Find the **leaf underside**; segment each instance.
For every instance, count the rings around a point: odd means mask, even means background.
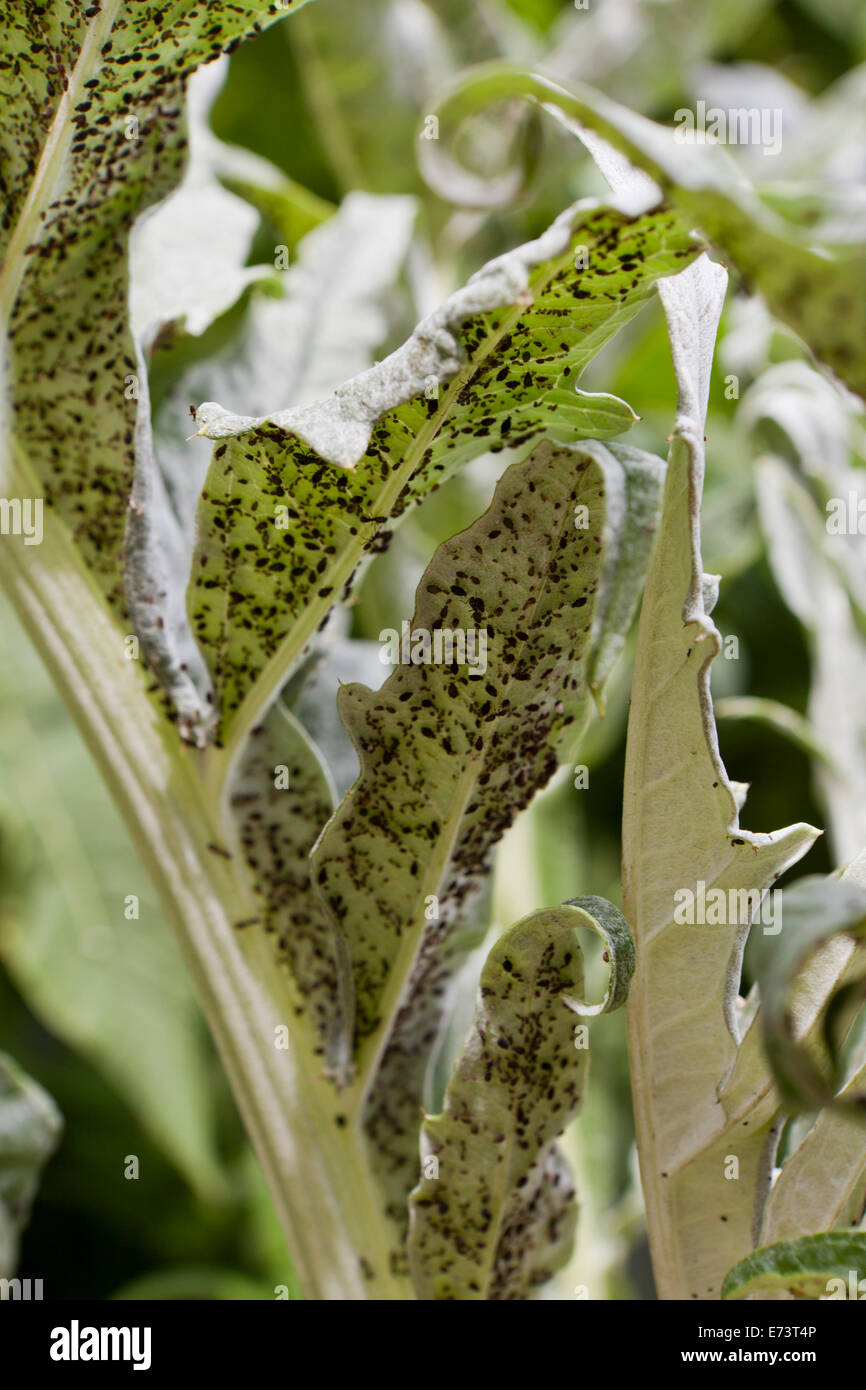
[[[699,510],[704,464],[704,419],[713,341],[724,291],[724,271],[703,259],[663,290],[679,386],[679,409],[669,463],[662,523],[643,599],[628,737],[623,827],[624,909],[636,935],[639,965],[629,1005],[629,1032],[644,1186],[657,1243],[654,1259],[661,1297],[715,1298],[727,1268],[751,1248],[755,1205],[769,1181],[768,1152],[777,1107],[754,1019],[744,1019],[738,1000],[741,952],[755,905],[737,895],[720,925],[676,921],[677,893],[705,889],[761,893],[810,846],[817,832],[802,824],[771,834],[754,834],[739,828],[737,797],[720,760],[709,688],[709,667],[722,642],[707,612],[699,542]],[[727,1156],[738,1159],[740,1182],[726,1179]]]
[[[465,79],[440,109],[440,118],[458,120],[488,103],[522,95],[557,113],[586,143],[606,174],[614,151],[645,172],[687,225],[698,227],[734,264],[747,284],[760,292],[773,313],[796,331],[813,350],[850,387],[866,398],[866,301],[861,291],[866,267],[866,244],[863,239],[822,243],[812,228],[816,205],[820,212],[826,190],[816,189],[798,205],[794,198],[786,209],[792,217],[780,215],[785,200],[762,198],[760,189],[752,188],[725,148],[712,142],[687,144],[681,131],[662,126],[583,84],[573,84],[569,91],[546,79],[507,64],[490,63]],[[420,155],[428,157],[434,175],[443,155],[419,142]],[[448,176],[459,186],[452,169]]]

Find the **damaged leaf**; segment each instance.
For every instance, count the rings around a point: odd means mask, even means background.
[[[425,1119],[422,1129],[422,1180],[411,1196],[410,1264],[418,1298],[435,1300],[524,1299],[567,1259],[576,1216],[571,1183],[554,1141],[578,1111],[587,1083],[589,1049],[575,1045],[575,1016],[617,1008],[625,1001],[634,964],[634,945],[623,915],[602,899],[588,898],[530,915],[505,932],[494,946],[483,969],[474,1021],[449,1083],[442,1115]],[[577,928],[589,928],[603,936],[611,964],[611,985],[602,1004],[587,1006],[584,999],[583,960]]]
[[[340,596],[347,594],[360,560],[387,543],[387,531],[403,512],[462,464],[488,449],[524,448],[541,435],[562,442],[621,433],[635,420],[630,408],[615,398],[574,389],[580,372],[608,338],[644,304],[659,276],[672,274],[696,254],[695,244],[681,229],[670,239],[667,213],[632,217],[610,207],[587,202],[563,213],[541,238],[490,263],[430,316],[394,354],[322,400],[265,417],[239,417],[210,402],[198,408],[200,432],[218,441],[198,512],[199,541],[189,595],[190,619],[215,681],[222,714],[222,737],[240,740]],[[576,268],[576,251],[586,249],[586,268]]]

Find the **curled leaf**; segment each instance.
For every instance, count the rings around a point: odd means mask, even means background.
[[[554,1143],[579,1108],[586,1087],[589,1051],[575,1036],[575,1014],[614,1009],[624,1002],[634,964],[634,945],[623,915],[602,899],[588,898],[531,914],[507,930],[493,948],[483,969],[474,1021],[447,1088],[442,1115],[426,1119],[422,1128],[422,1180],[411,1196],[410,1263],[418,1297],[435,1300],[522,1299],[566,1260],[575,1219],[573,1192]],[[584,999],[583,957],[576,931],[584,926],[602,935],[610,956],[611,983],[602,1005],[588,1006]]]
[[[651,206],[661,197],[682,216],[684,226],[696,226],[734,262],[743,278],[761,292],[772,312],[796,331],[845,383],[866,396],[866,311],[861,290],[866,263],[866,241],[862,237],[860,216],[853,219],[853,235],[839,236],[829,215],[824,223],[836,240],[823,242],[814,233],[815,209],[793,203],[773,205],[752,187],[724,148],[714,142],[689,142],[682,126],[675,130],[653,122],[590,87],[575,83],[569,91],[544,77],[502,62],[480,65],[454,87],[436,114],[443,128],[443,142],[435,151],[423,148],[433,142],[419,141],[419,155],[430,183],[446,197],[459,198],[466,187],[465,173],[445,152],[452,129],[478,110],[509,97],[528,99],[552,113],[582,139],[606,175],[623,157],[647,176],[635,194],[638,206]]]

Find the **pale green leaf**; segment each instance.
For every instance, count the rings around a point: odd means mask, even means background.
[[[693,0],[667,0],[662,4],[647,4],[640,0],[622,0],[613,13],[606,4],[589,4],[582,10],[563,4],[553,31],[555,47],[545,60],[545,73],[566,85],[576,80],[588,82],[637,110],[664,109],[690,88],[696,63],[718,52],[736,53],[774,0],[726,0],[724,7],[711,5],[694,6]],[[514,55],[519,62],[527,64],[526,48]]]
[[[334,389],[346,375],[366,368],[388,328],[383,302],[407,254],[415,212],[413,199],[351,194],[332,219],[303,238],[295,264],[282,275],[282,296],[256,294],[249,305],[240,331],[222,354],[193,366],[163,403],[152,431],[145,365],[141,363],[135,478],[126,535],[125,574],[130,611],[147,661],[174,706],[182,733],[195,742],[205,743],[213,729],[211,681],[189,627],[184,598],[193,553],[195,508],[207,467],[207,460],[190,441],[190,403],[215,388],[241,393],[253,404],[279,388],[298,405]]]
[[[314,853],[314,874],[346,938],[353,966],[361,1071],[377,1069],[365,1113],[367,1131],[379,1160],[389,1211],[397,1224],[405,1219],[405,1197],[417,1174],[417,1115],[452,1002],[459,966],[478,942],[479,892],[498,838],[571,750],[591,713],[590,671],[597,640],[615,644],[612,608],[628,623],[642,587],[643,572],[627,565],[627,581],[610,569],[637,512],[646,520],[656,515],[662,470],[660,461],[623,446],[592,441],[569,449],[546,444],[505,472],[487,514],[440,548],[419,584],[415,613],[405,632],[486,631],[485,674],[473,674],[471,666],[401,664],[377,693],[355,685],[342,689],[339,706],[361,759],[361,774]],[[608,615],[599,633],[596,614]]]
[[[294,716],[277,700],[262,725],[255,728],[228,783],[227,792],[231,816],[231,843],[246,863],[261,911],[260,920],[236,924],[241,930],[264,930],[272,939],[277,958],[288,964],[301,995],[300,1010],[310,1015],[328,1060],[333,1060],[343,1008],[341,989],[346,987],[347,969],[333,923],[312,887],[309,856],[321,832],[333,813],[336,793],[320,754]]]
[[[660,1297],[717,1297],[724,1271],[750,1248],[756,1185],[769,1180],[765,1151],[776,1105],[753,1029],[738,1000],[741,954],[754,904],[742,911],[742,889],[760,894],[810,846],[817,832],[803,824],[770,834],[753,834],[739,828],[738,798],[720,760],[710,692],[710,666],[722,643],[709,615],[700,549],[699,509],[704,467],[704,422],[713,342],[725,288],[725,271],[704,259],[662,288],[679,388],[678,411],[667,476],[661,526],[643,598],[628,735],[623,824],[623,901],[637,943],[638,966],[628,1008],[631,1062],[643,1182],[654,1241],[653,1258]],[[718,926],[675,921],[679,893],[690,892],[697,906],[700,882],[708,889],[736,890],[733,909]],[[739,1160],[739,1182],[725,1179],[725,1162],[730,1154]]]
[[[807,630],[811,650],[812,674],[808,711],[809,720],[818,738],[831,755],[831,765],[816,763],[815,776],[828,816],[835,862],[850,860],[866,840],[866,710],[861,695],[866,679],[866,646],[855,611],[836,566],[846,537],[829,536],[811,494],[782,459],[766,455],[757,461],[756,476],[759,514],[772,570],[785,602]]]
[[[292,53],[306,107],[315,122],[318,140],[341,189],[360,188],[384,194],[398,188],[411,188],[416,175],[413,157],[413,135],[422,113],[431,108],[436,93],[454,72],[448,33],[435,7],[418,0],[366,0],[363,8],[352,0],[332,0],[314,7],[284,34]]]
[[[190,368],[159,406],[154,424],[156,452],[183,539],[187,574],[192,554],[195,509],[209,463],[204,446],[191,441],[190,405],[209,395],[241,396],[253,410],[264,410],[278,392],[294,406],[304,405],[334,390],[345,378],[367,369],[389,329],[385,303],[407,255],[416,205],[411,198],[350,193],[331,219],[301,240],[294,265],[280,274],[281,295],[253,293],[239,331],[224,351]]]
[[[791,1239],[800,1234],[822,1232],[835,1226],[860,1225],[866,1203],[866,1154],[862,1110],[845,1103],[825,1107],[812,1119],[803,1138],[786,1160],[774,1182],[764,1212],[761,1234],[761,1244]],[[824,948],[824,991],[818,1005],[836,988],[862,982],[866,960],[863,944],[854,947],[849,939],[837,938]],[[839,1101],[848,1102],[856,1095],[866,1093],[866,1042],[861,1014],[859,1025],[846,1040],[841,1056],[842,1082],[836,1094]],[[866,851],[846,867],[841,880],[866,892]],[[799,981],[794,1001],[802,1016],[802,994],[816,973],[814,969]],[[828,982],[826,964],[831,968]]]
[[[798,1037],[799,1012],[790,999],[799,976],[806,973],[810,961],[831,938],[838,936],[861,942],[866,938],[866,889],[855,882],[810,875],[783,892],[781,930],[777,935],[758,937],[752,959],[761,992],[761,1013],[764,1042],[784,1108],[788,1113],[816,1109],[832,1103],[857,1106],[866,1116],[866,1090],[837,1101],[835,1095],[844,1081],[836,1034],[837,1013],[863,997],[862,984],[841,982],[837,991],[823,999],[822,1018],[828,1065],[824,1065]],[[862,1138],[866,1147],[866,1129]]]
[[[390,668],[382,660],[384,649],[380,643],[337,637],[327,641],[292,705],[293,712],[321,751],[341,800],[360,773],[358,757],[350,738],[339,716],[337,702],[340,685],[358,682],[374,688],[381,683]]]
[[[224,189],[216,175],[216,141],[208,127],[210,110],[227,74],[228,59],[221,59],[198,70],[189,80],[185,94],[188,135],[188,161],[181,183],[164,201],[138,218],[130,238],[130,317],[133,336],[146,345],[169,323],[198,335],[235,302],[247,285],[271,271],[271,267],[246,265],[259,218],[251,204]]]
[[[820,741],[818,734],[809,721],[788,706],[774,700],[745,696],[730,696],[715,702],[716,720],[750,721],[773,730],[788,740],[808,755],[829,765],[833,764],[832,754]]]

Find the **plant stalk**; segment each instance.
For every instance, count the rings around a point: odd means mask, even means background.
[[[337,1300],[402,1299],[412,1296],[405,1280],[390,1271],[388,1251],[393,1242],[365,1156],[359,1126],[341,1120],[341,1093],[323,1076],[304,1023],[298,1024],[289,980],[284,984],[261,932],[235,925],[259,914],[244,882],[227,856],[204,789],[203,768],[207,755],[186,747],[146,694],[147,672],[124,655],[123,638],[51,510],[46,507],[43,544],[29,548],[20,537],[7,537],[0,549],[0,580],[63,696],[101,770],[154,881],[175,932],[249,1134],[269,1185],[306,1298]],[[277,1027],[289,1028],[289,1049],[276,1047]]]

